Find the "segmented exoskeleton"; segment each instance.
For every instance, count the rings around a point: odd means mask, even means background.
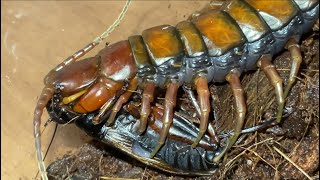
[[[150,154],[150,158],[154,157],[163,145],[169,132],[172,123],[178,88],[182,85],[197,90],[200,112],[200,123],[199,132],[192,145],[194,149],[208,129],[208,133],[214,136],[216,132],[208,121],[210,112],[210,106],[208,82],[229,82],[235,99],[237,118],[234,134],[230,139],[226,149],[230,149],[239,136],[246,114],[246,107],[244,93],[239,77],[243,72],[260,67],[274,86],[277,98],[278,108],[277,123],[281,121],[285,100],[294,82],[302,59],[298,43],[302,34],[307,33],[318,17],[319,13],[319,0],[280,0],[276,1],[258,0],[235,0],[225,2],[220,10],[211,10],[185,21],[179,23],[175,26],[163,25],[144,30],[141,35],[130,36],[127,40],[118,42],[104,48],[96,56],[79,61],[75,61],[97,44],[92,43],[78,53],[53,69],[45,78],[45,87],[41,95],[35,110],[34,123],[38,159],[41,159],[39,130],[41,115],[46,105],[55,92],[63,96],[63,104],[68,104],[73,112],[83,114],[99,111],[91,121],[95,124],[99,124],[107,112],[111,112],[106,125],[111,125],[123,104],[127,102],[135,89],[139,88],[143,89],[141,110],[138,133],[143,134],[147,126],[147,120],[151,112],[151,104],[154,100],[154,93],[156,88],[166,88],[163,117],[163,123],[157,145]],[[290,50],[292,61],[292,67],[288,83],[283,91],[281,79],[272,63],[272,56],[284,48]],[[225,153],[221,153],[218,157],[214,157],[214,162],[218,162]]]
[[[163,148],[158,152],[154,158],[149,158],[151,150],[156,146],[159,135],[159,130],[161,130],[163,113],[163,108],[159,105],[153,107],[149,120],[149,125],[146,130],[142,135],[138,135],[137,128],[137,122],[139,118],[139,107],[134,103],[129,103],[118,113],[113,124],[109,126],[103,123],[95,125],[91,122],[98,112],[83,114],[79,114],[71,111],[66,108],[61,106],[59,102],[62,101],[56,93],[53,98],[47,105],[47,109],[52,120],[61,124],[72,122],[85,131],[89,135],[100,141],[118,149],[145,164],[171,173],[183,175],[207,175],[211,174],[217,169],[218,165],[213,162],[213,157],[224,151],[225,147],[219,147],[218,144],[207,135],[203,137],[196,148],[190,147],[200,130],[190,121],[190,117],[182,113],[175,112],[173,117],[174,119]],[[103,122],[107,122],[103,116]]]

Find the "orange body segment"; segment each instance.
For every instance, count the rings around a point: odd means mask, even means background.
[[[244,42],[245,39],[240,29],[234,21],[229,17],[221,11],[211,11],[207,13],[197,17],[192,21],[202,34],[210,55],[213,56],[219,56],[224,53],[231,48]],[[220,48],[220,51],[216,50]]]
[[[288,23],[292,18],[292,17],[296,15],[298,11],[298,7],[290,0],[268,0],[270,1],[262,0],[246,0],[249,4],[259,11],[262,16],[266,19],[273,19],[275,20],[271,22],[274,24],[269,24],[270,28],[273,30],[277,30],[283,26],[281,25]],[[282,23],[273,23],[276,21],[280,21]],[[268,21],[266,22],[270,22],[272,21]]]
[[[148,29],[144,31],[143,30],[142,36],[148,48],[146,48],[150,51],[149,53],[152,58],[151,59],[163,58],[172,57],[176,56],[181,53],[181,44],[175,32],[176,31],[174,27],[167,25],[161,25],[163,26],[159,26]]]
[[[205,45],[201,36],[198,31],[193,24],[189,21],[183,21],[183,22],[178,23],[176,27],[179,32],[182,41],[186,52],[190,57],[196,57],[207,52],[207,49]]]
[[[236,21],[248,40],[249,42],[253,42],[257,40],[264,35],[269,31],[269,27],[267,25],[264,21],[255,10],[246,3],[240,0],[236,0],[238,1],[230,1],[229,3],[225,4],[224,11],[228,12],[229,15]]]

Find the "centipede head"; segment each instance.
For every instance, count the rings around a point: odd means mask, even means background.
[[[34,130],[35,144],[38,163],[40,172],[42,179],[46,180],[47,178],[45,166],[43,160],[43,155],[41,151],[40,129],[41,119],[44,109],[48,103],[53,97],[55,93],[59,93],[63,95],[71,94],[89,86],[95,81],[97,74],[97,61],[93,58],[89,58],[84,60],[73,63],[67,66],[61,66],[61,64],[51,71],[49,73],[44,79],[45,85],[41,93],[34,112],[34,117],[33,121],[34,125]]]
[[[69,58],[48,73],[48,74],[44,79],[45,86],[39,98],[34,114],[34,133],[37,156],[40,172],[43,179],[47,179],[41,151],[40,132],[41,116],[48,103],[53,103],[53,107],[57,107],[52,111],[48,111],[53,120],[59,123],[65,123],[69,121],[67,116],[68,112],[73,113],[84,114],[96,112],[111,99],[115,99],[116,93],[118,91],[124,86],[125,79],[134,77],[137,70],[135,66],[130,47],[128,41],[121,41],[101,50],[96,56],[77,61],[76,61],[75,54],[73,57]],[[59,110],[63,114],[67,115],[62,118],[60,113],[54,110]]]

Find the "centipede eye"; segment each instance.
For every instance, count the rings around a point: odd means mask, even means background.
[[[64,88],[62,85],[58,84],[56,84],[55,89],[56,93],[61,93]]]

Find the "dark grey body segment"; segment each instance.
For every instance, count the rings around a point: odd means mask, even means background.
[[[212,163],[212,160],[215,155],[214,149],[217,149],[217,147],[212,147],[212,151],[208,151],[201,147],[193,148],[189,145],[180,141],[175,140],[167,138],[163,146],[156,155],[156,158],[160,159],[164,161],[173,167],[186,171],[194,172],[197,171],[209,171],[218,168],[216,164]],[[132,148],[133,153],[142,157],[149,158],[150,154],[156,145],[159,138],[159,134],[153,131],[152,129],[148,128],[147,132],[142,136],[134,140]],[[206,136],[205,139],[210,140]],[[188,133],[185,133],[187,138]],[[182,128],[181,131],[185,131]],[[194,133],[193,136],[197,136]]]
[[[146,73],[137,74],[142,78],[147,76],[153,79],[157,86],[163,87],[169,79],[176,79],[180,85],[185,84],[192,84],[194,78],[199,72],[206,76],[208,82],[224,82],[226,75],[233,69],[237,69],[240,73],[257,68],[256,64],[261,55],[266,54],[274,55],[283,49],[286,43],[290,37],[295,37],[298,41],[302,34],[306,33],[312,26],[319,16],[319,0],[292,0],[292,3],[294,10],[290,17],[287,17],[288,21],[287,22],[279,21],[276,18],[268,16],[263,13],[254,10],[260,17],[263,22],[267,25],[266,33],[260,34],[253,38],[249,31],[243,30],[243,33],[249,38],[245,40],[245,44],[241,43],[220,55],[214,56],[204,49],[198,52],[193,52],[188,49],[183,50],[186,52],[174,57],[168,57],[167,60],[163,59],[154,64],[156,72],[151,75]],[[177,35],[182,43],[193,43],[191,42],[186,42],[185,37]],[[237,19],[230,21],[238,26]],[[180,57],[181,61],[182,61],[180,66],[176,63]],[[220,50],[214,51],[211,46],[210,52],[217,52]],[[152,54],[148,48],[148,55]],[[192,23],[192,20],[186,23]],[[180,23],[177,26],[178,30],[179,28]],[[202,42],[206,42],[205,38]],[[204,43],[208,48],[208,44]],[[199,32],[195,30],[194,32]]]
[[[202,139],[202,143],[206,144],[210,150],[207,150],[201,147],[193,148],[184,142],[175,140],[170,138],[167,138],[163,146],[157,154],[155,160],[160,160],[172,166],[172,170],[176,169],[187,172],[194,173],[198,172],[211,171],[217,168],[217,165],[211,162],[214,156],[218,147],[210,143],[210,139],[207,135]],[[148,126],[146,133],[140,136],[136,134],[134,125],[137,120],[129,114],[121,114],[117,119],[115,125],[111,127],[104,126],[101,130],[103,137],[102,141],[110,143],[111,142],[119,145],[128,144],[126,147],[122,147],[122,150],[129,149],[133,154],[138,156],[147,160],[154,160],[149,158],[150,154],[156,145],[159,137],[158,133]],[[176,115],[170,130],[171,135],[178,132],[179,136],[182,136],[186,139],[193,137],[195,138],[199,130],[187,120]],[[163,124],[158,121],[157,123]]]
[[[303,12],[302,11],[302,16],[304,25],[302,27],[301,25],[302,33],[305,33],[309,31],[310,30],[317,19],[318,16],[319,18],[319,2],[317,5],[310,10]]]
[[[210,139],[207,135],[202,139],[203,143],[207,145],[211,150],[207,150],[201,147],[193,149],[190,144],[170,138],[167,138],[164,145],[157,154],[155,158],[150,159],[149,156],[152,150],[156,145],[159,134],[148,127],[147,131],[142,135],[137,135],[135,128],[136,119],[128,113],[122,112],[117,118],[113,126],[109,126],[104,125],[97,129],[98,131],[94,135],[90,132],[95,128],[91,128],[85,127],[92,123],[89,118],[87,121],[81,120],[76,121],[76,125],[89,132],[89,133],[103,142],[118,148],[129,155],[142,162],[149,165],[156,164],[158,168],[167,171],[174,173],[194,175],[205,174],[212,174],[212,172],[216,170],[217,166],[216,164],[212,163],[212,159],[218,151],[218,147],[210,143]],[[187,138],[193,137],[195,138],[198,132],[196,127],[186,120],[179,118],[177,118],[170,129],[171,132],[181,129],[179,134],[183,135]]]
[[[163,160],[173,167],[186,171],[209,171],[214,169],[218,167],[215,163],[210,163],[212,160],[213,155],[214,157],[214,152],[210,151],[206,151],[205,149],[197,147],[198,148],[192,148],[191,146],[187,146],[179,141],[175,141],[171,139],[167,139],[162,148],[158,152],[156,157]],[[145,150],[136,140],[133,145],[133,152],[140,156],[148,158],[150,152]]]
[[[240,64],[241,70],[246,71],[252,70],[256,69],[256,63],[261,56],[261,55],[265,53],[269,53],[274,42],[274,38],[272,34],[270,33],[268,33],[268,34],[254,42],[249,42],[244,45],[245,46],[244,51],[239,64]]]

